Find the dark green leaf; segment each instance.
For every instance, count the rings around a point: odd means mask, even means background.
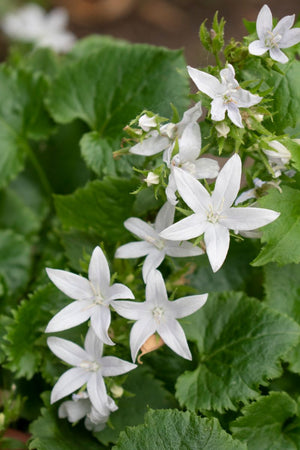
[[[282,186],[282,193],[275,189],[270,190],[268,194],[260,199],[258,202],[261,207],[272,209],[281,213],[278,219],[263,228],[263,234],[262,241],[265,245],[258,256],[251,264],[255,266],[260,266],[270,262],[276,262],[280,264],[296,263],[300,263],[300,242],[299,238],[300,232],[300,191],[286,186]]]
[[[190,412],[183,412],[176,410],[150,410],[145,417],[145,424],[134,427],[130,427],[120,434],[118,444],[113,448],[116,450],[179,450],[185,449],[194,450],[214,450],[218,449],[227,450],[246,450],[246,446],[238,441],[234,439],[221,428],[217,419],[212,419],[202,418]]]
[[[102,135],[114,137],[122,135],[122,128],[144,109],[153,110],[163,116],[167,116],[171,113],[170,102],[174,103],[181,112],[187,105],[188,83],[183,73],[185,69],[185,63],[181,52],[168,50],[147,45],[127,45],[109,41],[97,52],[92,52],[86,57],[65,66],[53,84],[48,99],[48,104],[53,117],[60,123],[67,123],[79,117],[93,129]]]
[[[181,404],[192,410],[216,410],[221,412],[225,409],[236,409],[237,404],[258,397],[259,385],[265,385],[268,379],[277,377],[281,374],[280,359],[299,339],[299,326],[292,320],[268,308],[255,299],[251,299],[240,293],[210,294],[204,307],[188,318],[182,320],[187,338],[197,343],[199,364],[197,369],[192,372],[186,372],[179,377],[176,387],[177,391],[177,397]]]
[[[86,187],[77,190],[74,194],[66,196],[55,196],[55,203],[58,215],[64,227],[67,229],[73,228],[77,230],[86,232],[91,231],[99,236],[99,240],[106,239],[111,244],[116,242],[121,239],[126,231],[122,224],[131,214],[135,197],[134,195],[130,195],[137,187],[136,179],[130,180],[109,177],[101,181],[97,180],[89,183]]]
[[[291,436],[289,432],[293,419],[297,413],[297,405],[295,401],[284,392],[271,392],[269,396],[261,397],[255,402],[247,406],[242,410],[243,416],[232,423],[231,428],[234,437],[246,443],[249,450],[284,450],[294,450],[299,449],[300,437],[300,432],[299,427],[297,435]],[[297,437],[297,441],[293,440]]]
[[[84,135],[80,142],[81,152],[84,159],[88,167],[94,171],[98,176],[109,175],[115,175],[115,163],[113,157],[113,147],[109,143],[107,139],[101,138],[98,132],[92,132],[84,134]]]

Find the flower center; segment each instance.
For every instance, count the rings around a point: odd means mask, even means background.
[[[214,211],[212,205],[211,206],[210,204],[209,209],[207,212],[207,220],[212,223],[214,224],[218,222],[221,216],[221,213],[217,211]]]
[[[158,325],[161,322],[164,317],[165,310],[161,307],[154,307],[152,311],[153,316],[155,320],[157,323]]]
[[[265,43],[266,47],[271,48],[278,48],[278,45],[281,39],[282,39],[282,35],[278,34],[274,34],[272,31],[268,31],[268,36],[266,36],[265,41]]]
[[[179,155],[178,154],[173,157],[171,164],[174,166],[181,168],[187,172],[194,176],[196,175],[196,167],[194,163],[190,161],[182,162]]]
[[[153,245],[159,250],[163,250],[165,246],[165,241],[162,239],[155,238],[151,236],[148,235],[145,240]]]
[[[87,370],[88,371],[93,372],[97,372],[100,368],[100,366],[98,362],[94,361],[82,361],[79,366],[80,367]]]

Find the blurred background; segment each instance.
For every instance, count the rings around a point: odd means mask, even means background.
[[[224,16],[226,21],[225,32],[225,37],[227,41],[232,37],[239,39],[246,33],[242,19],[255,21],[260,8],[265,4],[265,0],[249,0],[245,1],[239,0],[41,0],[35,2],[48,9],[55,7],[63,7],[67,9],[70,17],[69,28],[78,38],[94,33],[105,34],[135,42],[166,46],[173,49],[178,48],[184,48],[185,53],[188,63],[192,65],[206,65],[208,57],[205,50],[201,48],[198,36],[199,26],[203,20],[208,19],[208,26],[210,26],[215,11],[219,10],[219,17]],[[299,14],[299,0],[269,0],[268,5],[272,11],[274,17],[280,18],[289,14]],[[0,0],[0,16],[29,2],[18,0]],[[5,47],[5,39],[1,35],[1,45]]]

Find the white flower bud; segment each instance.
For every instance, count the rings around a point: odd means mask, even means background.
[[[110,388],[112,394],[115,398],[119,398],[122,397],[123,393],[124,393],[124,389],[120,386],[115,384],[113,386],[112,384],[111,390]]]
[[[144,180],[146,182],[148,187],[152,185],[159,184],[159,176],[153,172],[149,172],[147,176]]]
[[[151,128],[156,128],[157,124],[155,118],[155,116],[149,117],[146,113],[139,118],[139,122],[138,123],[141,128],[146,132],[150,131]]]
[[[224,122],[222,122],[216,125],[216,129],[218,137],[222,137],[226,138],[229,132],[230,132],[230,127]]]

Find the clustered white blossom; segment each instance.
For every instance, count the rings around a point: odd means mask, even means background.
[[[28,4],[20,8],[15,12],[7,14],[3,19],[1,23],[1,27],[4,33],[11,39],[21,41],[33,43],[38,47],[49,47],[58,52],[68,52],[74,45],[76,38],[74,34],[66,30],[68,19],[68,14],[66,10],[62,8],[58,8],[54,9],[48,13],[40,6],[36,4]]]
[[[97,431],[103,428],[110,414],[117,409],[117,405],[107,392],[104,377],[120,375],[134,369],[136,365],[112,356],[103,356],[103,345],[114,345],[109,332],[111,321],[111,308],[121,316],[135,322],[130,333],[131,359],[135,362],[139,351],[149,338],[157,333],[166,345],[183,358],[192,359],[184,331],[177,320],[192,314],[206,304],[208,294],[195,295],[169,301],[163,277],[157,269],[166,257],[194,257],[206,253],[213,272],[219,271],[226,259],[230,242],[230,230],[246,237],[260,237],[259,229],[277,219],[279,213],[272,210],[249,206],[239,206],[244,202],[257,196],[257,189],[267,183],[255,178],[253,188],[239,195],[242,171],[242,161],[237,153],[230,157],[220,171],[218,163],[214,159],[201,157],[201,135],[198,121],[202,113],[201,102],[184,112],[181,122],[161,124],[158,116],[146,113],[138,119],[140,141],[130,148],[130,152],[135,155],[150,156],[163,152],[163,160],[169,172],[168,184],[165,191],[167,200],[160,209],[153,223],[146,222],[137,217],[130,217],[124,223],[125,227],[140,240],[119,246],[114,258],[145,258],[142,270],[143,279],[146,286],[145,302],[123,300],[135,298],[129,287],[119,283],[110,285],[110,272],[106,258],[99,246],[95,248],[91,257],[87,278],[61,270],[47,269],[48,276],[57,287],[74,301],[56,314],[48,324],[46,332],[56,332],[71,328],[89,320],[90,326],[86,336],[83,348],[67,340],[56,337],[48,337],[48,344],[53,353],[72,367],[61,376],[54,387],[51,396],[52,403],[72,394],[72,399],[60,404],[59,417],[65,417],[73,423],[85,417],[85,427]],[[188,66],[188,73],[200,91],[212,98],[210,114],[213,121],[220,122],[215,126],[219,137],[226,138],[231,129],[224,120],[226,113],[235,126],[243,128],[242,118],[239,108],[249,108],[259,103],[262,98],[240,87],[233,66],[229,64],[220,71],[220,79]],[[272,15],[266,4],[260,11],[257,21],[257,33],[260,39],[249,45],[249,52],[258,55],[269,50],[272,58],[285,63],[285,55],[279,50],[300,41],[299,29],[290,30],[295,16],[288,16],[282,19],[272,31]],[[264,151],[275,174],[278,178],[292,157],[289,150],[277,140],[271,140]],[[178,201],[176,191],[190,210],[186,217],[174,223],[175,207]],[[160,184],[158,173],[150,172],[144,180],[148,186]],[[213,191],[207,189],[200,179],[215,179]],[[196,238],[199,243],[203,238],[202,247],[186,241]]]

